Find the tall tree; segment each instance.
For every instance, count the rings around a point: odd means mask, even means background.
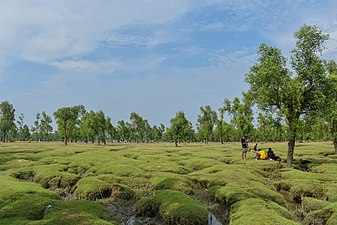
[[[206,107],[200,107],[201,113],[201,115],[198,115],[197,124],[197,128],[200,135],[204,140],[206,144],[207,144],[210,139],[213,132],[213,129],[217,120],[217,115],[215,111],[213,111],[209,105],[204,106]]]
[[[28,140],[30,136],[29,130],[28,126],[24,123],[24,115],[22,112],[19,117],[19,120],[17,120],[18,128],[18,137],[20,141]],[[26,130],[28,127],[28,133],[29,133],[27,136],[27,130]]]
[[[121,141],[126,142],[124,141],[129,141],[129,140],[131,136],[131,124],[122,120],[121,120],[117,122],[117,130],[120,140]]]
[[[180,112],[177,112],[175,117],[170,120],[171,125],[172,126],[168,128],[168,132],[171,137],[174,141],[176,146],[178,146],[178,142],[189,140],[191,138],[191,134],[193,134],[193,128],[191,122],[190,122],[187,120],[183,111],[178,111]]]
[[[0,103],[0,126],[1,138],[3,142],[7,142],[9,139],[9,133],[14,132],[15,132],[16,128],[15,122],[15,110],[12,104],[11,104],[7,101],[5,101]]]
[[[36,113],[35,116],[36,116],[36,120],[32,123],[35,124],[31,127],[32,135],[33,133],[33,138],[37,141],[41,140],[41,115],[40,113]]]
[[[93,110],[90,110],[84,117],[81,129],[84,129],[88,137],[89,135],[93,143],[96,139],[99,145],[102,141],[104,145],[105,144],[106,144],[105,138],[106,132],[106,119],[103,111],[94,112]]]
[[[41,116],[40,130],[42,138],[43,139],[47,141],[48,139],[49,134],[53,131],[53,127],[51,126],[52,120],[52,118],[48,115],[47,115],[45,111],[42,111]]]
[[[324,98],[321,102],[322,104],[320,108],[322,109],[324,117],[329,126],[331,133],[333,141],[336,156],[337,154],[337,64],[335,61],[331,60],[326,63],[326,64],[328,71],[328,76],[326,81],[326,85],[324,87]]]
[[[78,105],[80,106],[67,107],[59,108],[54,114],[55,119],[58,126],[59,131],[63,134],[64,140],[65,145],[67,145],[70,131],[74,131],[76,128],[77,123],[78,125],[78,120],[80,113],[84,110],[84,106]]]
[[[219,117],[216,121],[216,126],[215,131],[219,138],[219,140],[221,143],[222,145],[224,142],[224,130],[225,126],[224,115],[225,111],[223,107],[222,107],[218,109],[219,113]]]
[[[144,141],[145,131],[145,122],[143,118],[136,113],[134,112],[130,114],[130,120],[132,127],[133,138],[134,138],[136,142],[143,141]]]
[[[315,26],[304,25],[293,35],[296,39],[296,47],[293,49],[290,63],[292,67],[294,74],[287,69],[286,64],[286,59],[282,54],[280,50],[275,47],[271,47],[261,43],[258,52],[259,57],[257,62],[246,75],[246,80],[250,85],[250,89],[260,109],[265,110],[276,110],[285,117],[288,127],[288,145],[287,166],[292,167],[293,158],[297,129],[300,116],[309,111],[314,110],[319,96],[319,86],[324,77],[325,73],[323,61],[320,57],[323,48],[323,44],[329,37],[322,33],[321,29]]]

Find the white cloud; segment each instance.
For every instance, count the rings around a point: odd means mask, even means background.
[[[71,1],[36,1],[1,1],[0,6],[0,48],[9,56],[20,56],[27,60],[45,63],[51,60],[67,57],[74,57],[91,52],[99,46],[99,42],[109,37],[109,33],[114,33],[116,30],[130,26],[156,26],[175,19],[187,12],[191,9],[190,2],[186,0],[180,1],[154,1],[150,0],[136,1],[127,0],[111,1],[81,1],[77,0]],[[148,45],[154,45],[157,43],[153,42]],[[163,39],[164,33],[160,38]]]

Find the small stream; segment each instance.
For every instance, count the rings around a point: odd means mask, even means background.
[[[213,215],[210,211],[208,214],[208,225],[224,225],[214,216],[216,215]]]
[[[208,214],[208,221],[207,225],[223,225],[215,216],[215,215],[210,212]],[[137,223],[136,216],[134,215],[130,217],[125,224],[126,225],[136,225]]]

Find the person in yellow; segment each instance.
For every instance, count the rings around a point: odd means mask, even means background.
[[[261,149],[261,150],[258,151],[258,155],[257,159],[262,159],[263,160],[267,158],[267,155],[265,151]]]

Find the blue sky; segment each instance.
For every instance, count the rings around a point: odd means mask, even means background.
[[[256,61],[256,50],[262,42],[279,47],[288,58],[295,41],[292,34],[304,24],[317,25],[330,35],[330,40],[326,43],[325,58],[337,59],[337,2],[333,0],[227,0],[74,0],[25,0],[0,1],[0,101],[8,100],[15,106],[17,118],[23,112],[27,125],[32,125],[35,113],[45,111],[50,115],[60,107],[83,104],[87,110],[103,110],[107,116],[111,117],[114,124],[119,120],[129,120],[130,112],[136,112],[149,121],[151,125],[167,124],[177,111],[183,110],[190,121],[195,124],[201,106],[209,105],[216,110],[222,106],[224,98],[241,97],[241,93],[249,88],[244,81],[244,76]]]

